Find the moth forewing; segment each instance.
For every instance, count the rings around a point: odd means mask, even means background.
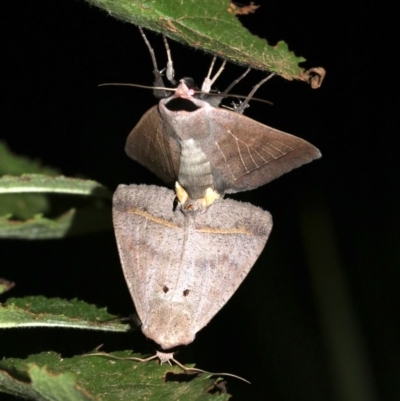
[[[217,200],[203,212],[189,213],[179,208],[173,209],[174,193],[168,189],[152,186],[120,185],[114,195],[113,204],[113,217],[116,237],[123,271],[138,314],[141,321],[144,334],[166,350],[182,345],[186,345],[193,341],[196,333],[206,325],[231,297],[251,269],[265,245],[272,227],[272,219],[269,213],[249,204],[230,200]]]
[[[180,148],[179,143],[172,135],[165,135],[165,123],[161,117],[157,106],[154,106],[146,112],[130,134],[126,142],[125,151],[132,158],[147,168],[168,184],[172,184],[176,179],[174,178],[178,175],[179,167]]]
[[[200,141],[200,145],[211,164],[222,178],[226,193],[239,192],[254,189],[267,183],[294,169],[321,157],[320,151],[310,143],[300,138],[265,125],[247,117],[225,109],[219,109],[218,117],[208,115],[213,127],[210,133],[212,139]]]

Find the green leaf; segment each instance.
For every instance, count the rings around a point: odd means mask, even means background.
[[[0,176],[7,174],[14,175],[19,175],[29,173],[52,175],[59,175],[59,170],[51,167],[43,166],[41,164],[38,160],[31,160],[27,157],[16,155],[12,153],[4,141],[0,141]]]
[[[18,364],[18,360],[11,359],[9,360],[3,360],[0,365],[5,365],[5,368],[0,368],[0,391],[20,397],[32,400],[88,401],[96,399],[83,389],[77,385],[74,375],[70,372],[55,374],[49,371],[46,366],[41,367],[32,363],[24,365]],[[18,374],[15,373],[18,368]],[[15,365],[11,366],[14,361]]]
[[[11,215],[17,219],[24,220],[28,219],[37,213],[43,213],[49,211],[49,203],[47,197],[40,194],[27,194],[19,195],[12,194],[0,197],[0,216]],[[31,160],[26,157],[16,155],[11,152],[5,142],[0,141],[0,176],[6,174],[19,175],[27,173],[38,173],[49,175],[56,175],[60,173],[54,168],[42,166],[40,162],[36,160]]]
[[[21,298],[11,298],[3,305],[0,304],[0,328],[42,327],[53,327],[74,328],[95,330],[121,332],[127,332],[130,326],[119,322],[117,317],[108,313],[105,308],[100,308],[75,299],[69,301],[57,298],[53,298],[49,299],[42,296],[32,296]]]
[[[109,401],[156,400],[162,400],[225,401],[231,397],[227,394],[210,394],[218,380],[211,379],[205,374],[187,376],[193,380],[178,382],[183,372],[178,366],[160,365],[157,361],[143,362],[137,362],[125,360],[111,360],[105,357],[93,356],[77,356],[70,358],[62,358],[54,353],[49,352],[30,356],[26,360],[12,358],[0,360],[0,391],[36,400],[105,400]],[[134,355],[127,351],[112,354],[121,357],[143,357],[140,355]],[[166,381],[167,373],[177,374],[170,376]]]
[[[11,218],[11,217],[15,220],[26,220],[37,214],[50,212],[51,206],[48,197],[43,194],[26,194],[6,194],[4,195],[0,194],[0,219]]]
[[[265,40],[253,35],[245,29],[235,15],[240,13],[240,7],[232,5],[230,0],[133,0],[87,0],[91,3],[105,10],[115,17],[163,34],[174,40],[216,55],[235,63],[262,70],[274,72],[289,80],[298,79],[310,82],[313,87],[317,87],[314,78],[317,70],[306,72],[298,64],[306,60],[302,57],[298,57],[289,50],[288,46],[283,40],[272,46]]]
[[[15,221],[10,219],[10,215],[0,217],[0,238],[25,239],[33,239],[37,240],[46,239],[57,239],[69,236],[79,235],[111,229],[112,225],[111,212],[109,208],[105,209],[101,208],[98,210],[90,208],[79,208],[78,210],[72,209],[54,220],[43,217],[41,214],[35,215],[30,219],[25,221]]]
[[[59,176],[55,177],[37,174],[25,174],[21,176],[4,176],[0,178],[0,238],[35,239],[50,239],[99,231],[112,228],[110,201],[111,193],[107,188],[94,181]]]
[[[100,231],[112,228],[110,201],[111,197],[110,191],[95,181],[55,176],[59,172],[55,169],[41,166],[39,162],[13,154],[4,143],[0,141],[0,171],[3,175],[0,179],[0,238],[29,239],[51,239]],[[46,173],[44,174],[23,174],[25,173]]]
[[[111,198],[111,194],[109,190],[95,181],[73,178],[62,176],[53,177],[39,174],[25,174],[21,176],[12,176],[6,175],[0,178],[0,194],[32,192],[68,194],[78,195],[95,196],[100,198],[109,199]]]
[[[14,287],[15,283],[9,281],[4,279],[0,278],[0,295],[5,292],[9,291],[10,289]]]

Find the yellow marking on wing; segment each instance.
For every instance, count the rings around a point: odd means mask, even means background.
[[[244,228],[218,229],[220,228],[203,227],[205,228],[196,229],[197,233],[198,232],[213,234],[217,234],[228,235],[237,234],[252,235],[252,233]],[[127,212],[132,213],[142,217],[158,224],[163,225],[170,228],[179,229],[183,229],[179,226],[161,218],[156,217],[140,209],[132,209]]]
[[[197,232],[201,232],[213,234],[240,234],[251,235],[253,234],[249,231],[243,228],[222,229],[205,227],[207,228],[196,229]]]
[[[180,228],[180,227],[174,224],[169,221],[154,216],[140,209],[132,209],[128,211],[128,213],[132,213],[145,218],[149,220],[158,224],[166,226],[172,228]]]

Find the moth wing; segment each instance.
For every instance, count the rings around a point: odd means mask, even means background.
[[[207,324],[231,297],[252,267],[264,247],[272,227],[272,220],[270,214],[252,205],[229,200],[215,201],[206,211],[195,216],[185,216],[179,209],[173,211],[174,192],[164,188],[141,185],[120,185],[114,195],[113,202],[113,216],[115,233],[124,274],[138,314],[142,322],[142,330],[147,337],[153,340],[165,349],[187,344],[193,341],[196,333]]]
[[[154,106],[145,113],[137,124],[130,133],[126,142],[125,150],[129,157],[143,165],[160,178],[167,183],[174,183],[178,175],[180,159],[180,149],[179,145],[172,135],[168,135],[168,128],[164,124],[158,110],[158,106]]]
[[[228,301],[243,281],[259,257],[266,243],[272,228],[272,217],[268,212],[248,203],[243,203],[228,199],[223,199],[213,203],[206,212],[196,216],[195,222],[188,240],[188,249],[193,250],[185,255],[186,259],[185,264],[192,269],[193,280],[184,284],[189,291],[186,300],[193,300],[191,306],[193,323],[196,332],[203,328]]]
[[[123,272],[138,315],[141,321],[145,322],[151,310],[152,297],[163,291],[163,277],[168,275],[168,269],[177,265],[177,258],[175,252],[177,244],[180,240],[182,230],[176,222],[176,218],[173,212],[174,193],[168,189],[154,186],[138,185],[119,185],[113,196],[113,224]]]
[[[222,179],[225,186],[225,192],[235,192],[254,189],[265,184],[294,169],[321,157],[320,151],[305,140],[262,124],[247,117],[228,110],[218,109],[218,113],[208,112],[210,120],[210,131],[211,138],[202,142],[202,148],[215,170]]]

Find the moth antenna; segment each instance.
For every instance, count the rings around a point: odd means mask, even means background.
[[[236,378],[249,384],[251,384],[249,381],[239,376],[233,374],[227,373],[215,373],[196,368],[189,368],[182,364],[180,362],[173,358],[170,359],[178,366],[185,371],[191,371],[199,373],[203,373],[208,374],[214,376],[224,376]]]
[[[160,87],[155,86],[143,85],[127,83],[105,83],[97,85],[98,87],[107,86],[123,86],[134,87],[153,90],[175,92],[178,88],[171,88],[162,86]],[[248,96],[236,95],[231,95],[223,93],[208,93],[200,91],[194,91],[195,94],[203,95],[207,95],[209,97],[213,96],[218,98],[227,97],[233,97],[246,99]],[[264,99],[258,98],[252,98],[251,100],[273,105],[273,103]],[[229,109],[235,109],[224,105],[220,106]]]
[[[237,375],[226,373],[214,373],[206,371],[201,369],[195,368],[189,368],[182,364],[174,358],[170,357],[167,361],[163,361],[157,353],[154,355],[147,358],[129,357],[120,357],[103,352],[97,352],[98,349],[102,347],[103,343],[94,349],[95,352],[83,354],[82,357],[97,356],[103,356],[111,359],[118,360],[129,360],[139,362],[148,362],[157,358],[160,358],[161,364],[164,362],[168,362],[172,366],[170,361],[172,360],[176,365],[186,372],[190,372],[190,371],[198,373],[203,373],[208,374],[214,376],[221,376],[232,377],[243,381],[249,384],[252,384],[247,380]]]
[[[130,360],[140,362],[147,362],[157,358],[156,354],[147,358],[129,357],[120,357],[104,352],[91,352],[93,353],[88,353],[81,355],[82,357],[97,356],[102,356],[106,357],[110,359],[119,360]],[[97,347],[96,346],[95,351],[99,349],[102,345],[101,345]]]
[[[227,95],[235,85],[239,83],[250,71],[252,69],[248,68],[244,73],[235,80],[226,88],[222,94]]]
[[[202,92],[209,93],[212,86],[224,69],[226,64],[226,60],[224,60],[220,68],[214,76],[213,78],[210,78],[213,69],[217,58],[218,57],[214,56],[211,62],[211,64],[207,75],[203,82],[201,90]]]
[[[125,83],[104,83],[98,85],[99,87],[106,86],[127,86],[141,88],[155,90],[159,90],[175,92],[176,90],[176,88],[170,88],[163,86],[158,87],[158,86],[141,85],[137,84]]]
[[[208,102],[210,97],[215,97],[220,100],[217,101],[218,104],[214,105],[214,107],[217,107],[223,98],[233,97],[235,98],[242,99],[246,99],[249,97],[247,96],[235,94],[221,93],[207,93],[199,91],[194,91],[195,94],[203,95],[201,94],[207,95],[208,100]],[[257,101],[263,103],[269,104],[270,105],[274,105],[274,103],[270,101],[263,99],[253,97],[255,98],[251,98],[252,101]],[[226,108],[230,109],[230,107],[224,105],[220,106]],[[151,87],[147,87],[151,89],[153,88]],[[249,107],[250,106],[246,106],[245,108]]]
[[[269,75],[254,86],[252,90],[247,97],[239,106],[235,111],[241,114],[243,114],[243,112],[248,106],[248,104],[254,94],[263,84],[274,76],[275,76],[275,73],[272,73]]]
[[[165,35],[163,35],[164,44],[166,49],[167,57],[167,61],[166,76],[169,82],[174,85],[176,84],[176,81],[174,79],[175,72],[173,67],[173,63],[170,48],[167,39]]]

